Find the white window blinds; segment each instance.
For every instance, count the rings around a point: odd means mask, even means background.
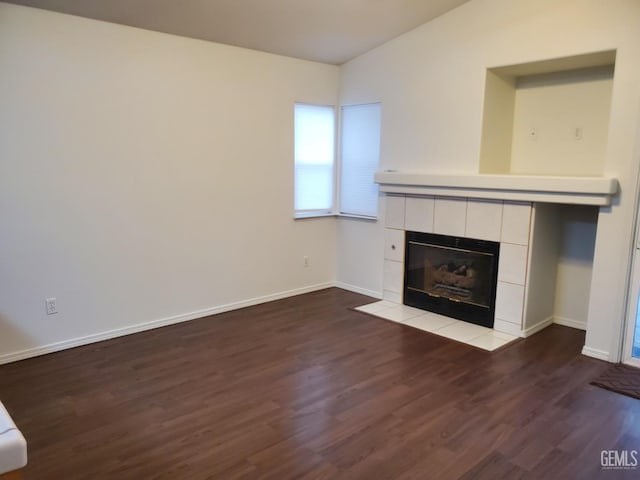
[[[334,187],[335,129],[335,112],[334,107],[303,104],[296,104],[294,132],[295,142],[294,148],[295,164],[295,212],[297,217],[317,213],[329,213],[333,211]]]
[[[381,107],[378,102],[373,104],[342,106],[341,138],[340,206],[340,213],[344,214],[371,217],[377,217],[378,195],[378,186],[374,182],[374,174],[378,168],[380,152]]]

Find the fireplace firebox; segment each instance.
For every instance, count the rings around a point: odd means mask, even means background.
[[[405,261],[404,304],[483,326],[493,328],[497,282],[499,250],[500,243],[475,239],[406,231]]]

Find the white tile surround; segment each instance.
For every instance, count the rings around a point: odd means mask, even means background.
[[[359,311],[425,331],[488,351],[493,351],[517,339],[518,337],[484,327],[404,305],[400,305],[395,302],[387,300],[383,300],[355,308]]]
[[[385,232],[383,294],[384,300],[397,306],[402,304],[402,296],[404,276],[404,230],[482,239],[500,242],[500,249],[494,330],[514,337],[525,336],[551,323],[551,319],[534,323],[533,328],[525,322],[527,277],[530,255],[529,241],[532,227],[532,203],[526,202],[428,196],[414,196],[398,194],[386,196],[387,206],[385,221]],[[493,341],[485,340],[483,344],[494,345]],[[464,322],[460,322],[473,327],[477,326]]]

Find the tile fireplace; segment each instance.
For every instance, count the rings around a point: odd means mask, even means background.
[[[603,315],[610,310],[604,292],[613,299],[623,295],[613,287],[621,284],[614,278],[610,286],[606,277],[618,267],[602,262],[605,247],[599,246],[613,241],[612,224],[625,233],[622,223],[613,221],[610,209],[619,192],[618,178],[606,176],[569,176],[493,174],[433,174],[417,171],[384,170],[376,173],[374,180],[383,194],[386,207],[384,230],[383,299],[405,308],[414,308],[403,305],[404,253],[404,231],[415,231],[500,241],[500,252],[493,334],[503,333],[525,337],[555,323],[588,330],[583,354],[606,360],[614,358],[606,347],[610,335],[603,325]],[[565,214],[574,207],[593,208],[588,233],[595,243],[592,253],[582,257],[584,269],[564,275],[566,265],[572,261],[566,240],[575,238],[570,230],[583,215]],[[588,305],[589,313],[577,312],[577,317],[556,316],[554,303],[557,296],[561,308],[566,305],[566,299]],[[570,274],[577,279],[580,286],[580,294],[566,280]],[[612,307],[619,314],[621,309]]]
[[[553,219],[555,209],[553,205],[505,200],[488,200],[472,198],[419,195],[387,194],[386,203],[383,296],[386,301],[425,308],[424,299],[416,302],[413,289],[405,290],[405,280],[411,281],[422,275],[422,287],[425,282],[424,275],[461,275],[464,264],[478,261],[464,258],[458,260],[436,259],[436,269],[443,269],[438,273],[428,273],[412,272],[412,265],[405,271],[406,249],[411,247],[404,238],[415,239],[413,232],[431,234],[438,238],[445,236],[458,238],[459,244],[467,245],[468,238],[486,244],[496,243],[493,273],[497,273],[495,284],[495,304],[490,300],[483,317],[476,311],[473,323],[492,326],[494,330],[517,336],[528,336],[553,323],[553,302],[555,294],[555,276],[548,273],[554,271],[558,241]],[[456,318],[461,317],[441,309],[438,313]],[[459,287],[452,277],[450,287]],[[462,298],[449,295],[454,303]],[[418,243],[428,243],[420,236]]]

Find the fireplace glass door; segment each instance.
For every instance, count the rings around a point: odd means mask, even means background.
[[[499,247],[499,243],[480,240],[414,232],[407,232],[406,242],[404,303],[413,306],[488,327],[493,328]]]

